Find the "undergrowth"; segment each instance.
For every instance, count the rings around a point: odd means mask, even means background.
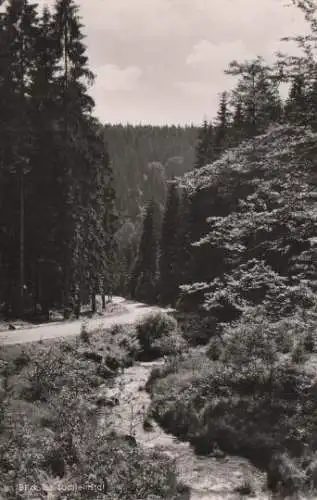
[[[317,328],[317,322],[315,316],[306,316],[305,323],[299,313],[274,323],[267,318],[260,308],[245,314],[241,320],[223,327],[222,336],[213,337],[205,351],[194,349],[190,353],[170,359],[164,366],[154,369],[147,385],[152,397],[151,414],[165,429],[182,439],[190,442],[199,454],[210,454],[216,445],[227,452],[247,457],[257,466],[267,471],[268,486],[285,498],[289,497],[299,491],[307,495],[317,487],[317,387],[314,333]]]
[[[142,450],[133,440],[105,431],[101,436],[98,424],[101,408],[107,430],[107,414],[111,415],[111,404],[99,393],[102,388],[112,386],[114,377],[125,366],[130,365],[139,349],[133,328],[128,326],[109,332],[105,331],[89,334],[89,340],[84,332],[75,340],[50,343],[3,347],[0,351],[0,495],[4,500],[29,498],[35,492],[38,499],[47,498],[46,487],[58,480],[63,488],[63,498],[72,500],[92,498],[111,500],[118,498],[129,499],[146,498],[153,494],[162,499],[178,499],[178,486],[174,467],[171,461],[158,452]]]

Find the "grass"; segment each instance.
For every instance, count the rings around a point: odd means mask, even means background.
[[[43,485],[50,484],[59,478],[70,486],[69,492],[63,489],[64,498],[74,500],[92,497],[112,500],[116,498],[146,498],[152,493],[163,499],[176,499],[178,494],[176,476],[172,463],[163,455],[155,451],[145,451],[134,442],[109,432],[101,440],[97,425],[101,408],[104,415],[111,414],[111,405],[100,397],[100,386],[112,386],[114,377],[125,366],[130,366],[140,348],[137,341],[135,327],[128,326],[117,330],[98,331],[87,336],[84,330],[78,338],[59,342],[49,341],[21,346],[8,346],[0,348],[0,496],[5,500],[13,498],[28,498],[31,486],[36,490],[37,498],[47,498]],[[71,485],[76,485],[77,491],[71,491]]]

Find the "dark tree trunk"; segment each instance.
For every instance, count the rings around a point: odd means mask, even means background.
[[[79,319],[81,310],[81,301],[80,294],[78,294],[76,298],[74,311],[76,320],[77,319]]]
[[[20,167],[20,256],[19,254],[20,262],[20,283],[19,312],[19,316],[23,318],[24,312],[24,179],[23,164]]]
[[[96,296],[94,292],[92,295],[92,313],[95,313],[96,311]]]

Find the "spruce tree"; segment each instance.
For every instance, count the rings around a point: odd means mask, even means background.
[[[136,264],[133,273],[131,283],[131,290],[132,296],[141,301],[152,303],[156,301],[157,293],[158,253],[158,231],[157,224],[158,208],[152,200],[148,205],[146,209]]]
[[[306,96],[307,104],[307,110],[306,117],[307,121],[314,131],[316,131],[317,129],[317,78],[314,78],[307,92],[307,98]]]
[[[214,158],[214,145],[213,143],[214,139],[213,126],[211,122],[209,124],[205,119],[199,131],[197,140],[196,151],[195,168],[199,168],[212,162]]]
[[[237,145],[244,139],[246,135],[245,126],[245,119],[243,113],[243,109],[242,104],[241,102],[237,102],[234,107],[233,117],[232,122],[230,136],[231,134],[231,141],[233,146]]]
[[[223,151],[225,151],[230,144],[229,127],[230,129],[230,115],[228,99],[228,94],[226,91],[221,94],[218,113],[217,114],[215,131],[214,138],[214,148],[216,156],[219,157]]]
[[[0,21],[0,111],[2,119],[0,125],[0,258],[2,286],[1,295],[13,312],[23,314],[24,282],[32,289],[34,305],[40,303],[43,312],[48,313],[49,307],[60,304],[63,296],[65,313],[76,304],[78,314],[83,290],[88,290],[93,298],[96,293],[102,293],[112,279],[112,259],[115,249],[113,236],[115,229],[114,196],[112,173],[102,126],[92,117],[93,101],[87,92],[93,77],[88,66],[78,8],[73,0],[57,0],[52,14],[45,8],[39,20],[36,6],[26,0],[10,0]]]
[[[295,76],[291,85],[289,93],[284,109],[284,120],[302,125],[306,124],[308,120],[308,114],[309,108],[308,104],[309,98],[313,98],[313,91],[308,98],[308,91],[304,76],[299,74]]]
[[[58,138],[58,124],[60,120],[59,107],[56,106],[56,99],[57,87],[56,83],[58,59],[57,54],[57,45],[54,36],[54,29],[50,12],[46,7],[41,15],[36,43],[35,65],[32,71],[31,86],[31,106],[30,114],[34,137],[34,145],[31,156],[32,170],[29,177],[31,190],[31,194],[28,200],[27,211],[28,215],[26,223],[28,237],[28,244],[26,248],[27,258],[33,289],[34,302],[41,304],[42,311],[47,315],[50,302],[54,302],[59,305],[61,301],[60,291],[58,291],[59,284],[51,276],[60,265],[59,250],[61,245],[56,236],[57,216],[62,200],[60,196],[60,187],[56,170],[58,163],[58,149],[60,145]],[[44,285],[50,280],[50,286]],[[46,276],[47,271],[50,275]]]
[[[23,315],[25,275],[25,200],[28,194],[28,186],[27,175],[30,170],[30,155],[33,140],[32,127],[30,119],[30,86],[31,74],[35,58],[35,43],[38,32],[36,5],[25,1],[15,1],[11,0],[7,5],[1,19],[0,60],[0,111],[1,115],[0,136],[0,150],[2,177],[2,200],[1,221],[3,241],[3,267],[9,270],[6,277],[9,287],[6,291],[6,297],[14,314]]]
[[[180,246],[180,198],[176,184],[172,182],[169,187],[161,231],[159,268],[159,274],[160,278],[159,287],[160,302],[165,305],[168,304],[174,306],[178,295],[179,280],[180,276],[179,268]]]
[[[89,117],[94,105],[92,98],[88,94],[88,88],[94,77],[88,67],[88,59],[86,55],[86,48],[83,42],[82,26],[77,6],[73,0],[57,0],[53,20],[55,29],[54,34],[57,46],[57,54],[59,61],[59,76],[57,82],[57,102],[60,108],[60,114],[61,118],[59,139],[60,143],[60,170],[59,175],[62,198],[61,209],[59,215],[59,239],[63,242],[62,257],[62,263],[64,275],[64,297],[65,315],[68,313],[79,286],[72,278],[76,266],[75,255],[78,251],[78,240],[84,218],[81,214],[83,181],[87,172],[87,157],[81,157],[81,143],[87,130],[86,121]]]
[[[261,56],[253,60],[243,63],[239,63],[236,61],[231,62],[225,73],[231,75],[239,77],[238,83],[232,93],[231,103],[235,106],[239,104],[242,108],[245,124],[244,126],[247,137],[253,137],[259,133],[263,133],[272,122],[276,122],[280,120],[282,110],[281,101],[278,90],[279,80],[268,65],[265,65]]]

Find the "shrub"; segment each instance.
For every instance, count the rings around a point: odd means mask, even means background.
[[[79,499],[87,499],[87,490],[80,488],[90,482],[92,492],[95,493],[94,498],[96,498],[96,492],[100,491],[100,486],[105,486],[103,499],[111,500],[117,498],[127,499],[150,498],[154,494],[160,499],[175,499],[177,492],[177,484],[175,467],[170,458],[157,451],[142,451],[135,445],[135,441],[130,438],[107,435],[101,440],[91,434],[85,446],[86,461],[73,469],[74,477],[79,487],[75,494],[65,498]]]
[[[208,346],[206,353],[207,357],[213,361],[218,361],[220,358],[224,350],[224,347],[219,338],[212,338],[209,343]]]
[[[112,325],[109,331],[111,336],[117,336],[119,334],[123,334],[125,331],[125,325],[117,324],[113,324],[115,325]]]
[[[176,330],[177,328],[177,322],[174,318],[163,312],[154,312],[156,313],[151,313],[142,318],[137,325],[137,334],[140,342],[142,346],[146,347],[150,342],[158,339]]]
[[[65,370],[63,358],[51,348],[52,349],[45,349],[39,353],[38,359],[35,360],[27,374],[27,378],[29,385],[29,389],[25,395],[29,400],[34,401],[40,400],[44,401],[48,399],[49,395],[56,391],[60,385],[62,374]]]
[[[80,337],[81,341],[85,342],[83,343],[88,343],[90,342],[90,338],[87,329],[87,325],[84,321],[81,326]]]
[[[180,313],[176,313],[176,318],[181,329],[183,336],[188,343],[193,346],[206,345],[214,334],[216,333],[217,325],[215,320],[212,316],[208,316],[199,314],[190,313]]]
[[[28,353],[26,353],[23,349],[20,354],[14,359],[14,363],[15,367],[18,372],[22,370],[23,368],[29,364],[31,359]]]
[[[149,355],[158,356],[164,354],[168,354],[176,351],[178,343],[180,343],[180,337],[177,333],[177,322],[174,318],[163,312],[158,312],[156,313],[151,313],[140,320],[136,327],[137,337],[144,354]]]
[[[293,363],[300,364],[305,362],[306,356],[304,343],[300,341],[297,344],[294,348],[292,352],[292,356],[291,358]]]
[[[176,355],[181,353],[185,349],[187,344],[180,334],[176,331],[157,340],[153,342],[152,347],[153,351],[158,353],[160,355]]]

